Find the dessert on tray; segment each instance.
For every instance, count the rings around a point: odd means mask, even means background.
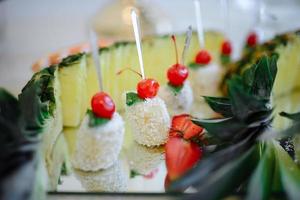
[[[169,112],[171,116],[182,113],[186,113],[190,111],[193,101],[193,93],[189,81],[185,81],[188,77],[189,73],[188,68],[182,64],[178,63],[178,53],[175,36],[173,34],[172,39],[174,43],[176,56],[176,63],[169,68],[167,72],[167,77],[169,82],[161,88],[159,92],[159,96],[164,100],[167,106]],[[189,45],[190,44],[185,44],[187,48],[183,50],[183,57]],[[191,37],[191,31],[189,35],[189,32],[187,37]],[[188,43],[189,43],[190,38],[187,38]],[[182,58],[182,63],[184,58]]]

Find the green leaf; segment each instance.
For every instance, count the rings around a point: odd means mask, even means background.
[[[92,112],[94,111],[88,110],[87,112],[89,119],[89,124],[88,122],[89,127],[94,127],[103,125],[110,121],[110,119],[98,117]]]
[[[295,163],[287,153],[278,143],[279,142],[273,141],[275,151],[276,161],[279,165],[280,175],[282,181],[282,185],[286,194],[287,194],[288,198],[289,199],[294,200],[298,200],[300,196],[300,170]]]
[[[13,121],[17,121],[20,116],[20,111],[19,104],[16,98],[2,88],[0,88],[0,117],[4,118],[7,120]]]
[[[261,111],[266,111],[270,109],[267,106],[268,101],[258,99],[252,95],[246,92],[244,87],[241,86],[239,79],[233,79],[229,81],[228,82],[228,88],[229,96],[232,106],[232,111],[235,117],[241,120],[242,121],[246,120],[248,116],[254,113]]]
[[[178,94],[179,94],[183,87],[183,84],[179,86],[173,86],[173,85],[169,83],[167,84],[168,86],[174,94],[176,96]]]
[[[195,63],[191,63],[187,66],[190,66],[188,67],[194,70],[196,70],[199,66],[199,65]]]
[[[22,130],[22,122],[21,124],[22,114],[20,111],[18,101],[9,93],[0,87],[0,159],[0,199],[30,199],[33,194],[34,181],[36,176],[35,172],[37,165],[36,152],[38,148],[38,144],[37,140],[31,141],[24,137]]]
[[[296,113],[291,113],[291,114],[284,112],[279,113],[280,116],[285,117],[292,120],[296,121],[300,121],[300,112]]]
[[[225,141],[231,141],[235,135],[239,132],[244,130],[245,127],[247,127],[246,124],[244,124],[240,122],[236,119],[231,117],[232,118],[218,119],[211,119],[207,120],[203,119],[194,119],[192,120],[193,122],[194,123],[205,128],[208,132],[210,134]]]
[[[131,106],[135,104],[136,103],[145,101],[143,100],[145,99],[141,99],[138,95],[137,93],[133,92],[130,92],[126,93],[126,102],[127,106]]]
[[[225,117],[232,117],[233,115],[231,109],[231,103],[229,99],[224,97],[214,97],[202,96],[212,109],[213,110],[218,113]]]
[[[252,176],[251,177],[247,192],[246,200],[253,200],[251,199],[260,200],[266,200],[270,198],[270,195],[272,191],[272,182],[274,171],[274,167],[275,161],[273,148],[272,144],[266,143],[266,146],[262,153],[262,156],[257,167],[256,168]]]
[[[135,178],[136,176],[140,176],[142,175],[134,170],[130,170],[130,178]]]
[[[269,99],[270,97],[273,86],[277,72],[277,66],[276,61],[277,63],[278,56],[273,56],[270,58],[266,56],[263,56],[258,62],[254,75],[254,78],[252,84],[251,90],[251,94],[255,94],[254,95],[263,99]]]
[[[231,59],[231,57],[227,55],[221,54],[220,59],[221,59],[221,63],[225,65],[229,63],[230,63]]]
[[[195,63],[191,63],[187,66],[190,66],[188,67],[194,70],[198,69],[199,67],[203,67],[204,65],[199,64]]]

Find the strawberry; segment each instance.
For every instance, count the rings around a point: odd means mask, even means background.
[[[191,116],[186,114],[181,114],[183,115],[178,115],[173,117],[172,122],[171,128],[169,134],[171,136],[177,136],[181,135],[184,139],[190,139],[195,136],[199,136],[203,131],[203,128],[195,124],[191,121]]]
[[[193,167],[196,163],[198,161],[202,158],[202,149],[195,143],[191,141],[188,141],[178,136],[174,136],[169,138],[165,146],[166,156],[166,165],[170,181],[172,181],[180,177],[181,176]]]
[[[168,173],[165,178],[164,185],[165,191],[167,191],[170,184],[170,179]]]

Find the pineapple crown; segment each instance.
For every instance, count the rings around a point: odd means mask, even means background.
[[[273,109],[271,105],[271,94],[277,71],[277,66],[276,62],[279,56],[275,54],[270,57],[264,56],[255,64],[244,72],[242,75],[234,75],[231,79],[227,81],[228,89],[228,97],[211,97],[205,96],[204,98],[211,108],[216,112],[222,115],[225,118],[217,119],[193,119],[194,123],[203,127],[207,130],[210,135],[214,136],[223,141],[237,142],[260,129],[264,129],[268,127],[272,121],[272,113]]]
[[[258,162],[257,156],[258,150],[256,143],[258,137],[269,127],[272,120],[271,94],[277,71],[277,67],[276,63],[278,56],[274,55],[270,57],[264,56],[241,75],[236,75],[227,81],[228,87],[228,97],[204,97],[209,106],[216,112],[221,114],[224,118],[216,119],[193,119],[194,123],[203,127],[207,130],[209,135],[212,136],[208,146],[203,147],[204,153],[204,159],[197,163],[197,165],[183,176],[170,184],[169,191],[177,191],[192,186],[198,191],[193,197],[209,199],[219,199],[233,192],[235,188],[239,187],[243,181],[247,180]],[[236,177],[236,171],[240,172]]]

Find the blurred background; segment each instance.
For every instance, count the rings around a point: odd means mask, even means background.
[[[96,32],[101,40],[125,40],[132,39],[132,32],[129,13],[132,7],[137,7],[141,18],[143,35],[162,34],[182,32],[191,24],[195,29],[196,22],[192,0],[90,0],[86,1],[80,0],[0,0],[0,86],[6,88],[16,95],[30,78],[32,74],[32,65],[38,60],[54,52],[71,46],[89,41],[88,32],[91,28]],[[246,36],[249,32],[255,30],[261,35],[261,40],[266,40],[278,33],[300,29],[300,0],[219,0],[201,0],[203,22],[205,30],[216,30],[222,32],[232,41],[234,48],[234,57],[237,58]]]

